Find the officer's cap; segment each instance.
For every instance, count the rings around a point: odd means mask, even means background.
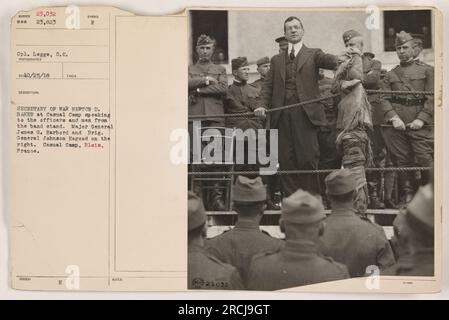
[[[259,66],[270,63],[269,57],[265,56],[266,57],[261,58],[256,61],[257,66]]]
[[[200,198],[192,192],[190,190],[188,193],[188,231],[194,230],[202,225],[206,222],[206,215],[204,207],[202,202]]]
[[[395,46],[399,46],[404,44],[409,41],[414,40],[414,39],[410,34],[405,32],[406,31],[401,31],[401,32],[396,34]]]
[[[234,59],[233,58],[231,62],[232,68],[232,70],[236,70],[242,67],[247,66],[249,65],[246,57],[238,57]]]
[[[343,40],[345,44],[350,40],[355,37],[358,37],[363,36],[357,31],[353,30],[349,30],[343,33]]]
[[[216,42],[215,39],[214,39],[207,35],[203,34],[199,36],[197,40],[197,46],[206,45],[210,44],[215,45]]]
[[[324,207],[320,199],[307,192],[300,189],[288,197],[283,199],[282,204],[282,219],[286,222],[298,224],[307,224],[317,222],[322,220],[326,217],[324,213]]]
[[[333,195],[340,195],[348,193],[356,189],[356,181],[352,173],[349,169],[340,169],[332,172],[325,178],[326,189],[328,194]]]
[[[235,183],[233,187],[233,200],[239,202],[258,202],[265,201],[267,198],[266,188],[262,181],[261,177],[256,177],[255,179],[251,179],[247,177],[243,176],[238,176]]]

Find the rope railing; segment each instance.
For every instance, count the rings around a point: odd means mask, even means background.
[[[275,108],[270,109],[266,110],[266,113],[271,113],[298,107],[301,106],[318,102],[325,100],[332,99],[341,95],[340,93],[324,96],[317,98],[304,101],[297,103]],[[196,120],[216,118],[242,118],[255,117],[254,112],[246,112],[244,113],[223,114],[211,115],[190,115],[188,118],[189,122]],[[430,91],[399,91],[377,90],[365,90],[369,94],[388,94],[407,95],[411,94],[418,95],[434,95],[434,92]]]
[[[189,171],[187,175],[194,175],[199,176],[206,175],[204,176],[219,175],[260,175],[260,171],[193,171],[195,172]],[[431,170],[431,167],[387,167],[383,168],[365,168],[365,172],[398,172],[421,171],[427,171]],[[278,170],[272,174],[284,175],[285,174],[319,174],[330,173],[338,169],[316,169],[312,170]]]

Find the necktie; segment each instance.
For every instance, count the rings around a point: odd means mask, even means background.
[[[295,53],[294,46],[292,46],[292,49],[290,53],[290,59],[293,60],[295,59]]]

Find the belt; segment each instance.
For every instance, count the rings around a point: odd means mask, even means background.
[[[424,98],[408,98],[398,97],[394,96],[393,98],[392,96],[391,102],[400,104],[408,106],[413,106],[420,105],[424,103],[426,99]]]

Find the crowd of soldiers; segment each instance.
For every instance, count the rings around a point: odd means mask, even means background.
[[[279,46],[279,53],[272,58],[264,57],[256,61],[260,79],[248,84],[250,68],[246,57],[235,57],[231,62],[233,82],[229,87],[225,67],[212,62],[216,41],[208,35],[202,35],[197,39],[196,48],[197,62],[189,67],[189,116],[202,116],[201,127],[252,129],[279,129],[279,169],[284,170],[308,170],[348,168],[356,179],[355,207],[359,214],[364,214],[368,208],[376,209],[397,208],[410,202],[419,185],[426,185],[430,179],[428,171],[366,172],[364,168],[401,167],[430,167],[433,163],[434,132],[433,127],[433,95],[422,92],[433,92],[433,67],[420,60],[419,56],[423,48],[421,37],[402,31],[396,35],[395,46],[400,64],[387,72],[372,52],[363,52],[363,36],[355,30],[349,30],[342,35],[347,51],[339,56],[324,53],[319,49],[308,48],[301,42],[304,31],[301,20],[296,17],[288,17],[284,24],[284,36],[275,40]],[[267,188],[267,209],[280,210],[280,198],[289,196],[300,189],[322,196],[325,207],[330,207],[324,185],[325,174],[288,174],[284,175],[263,176],[263,181]],[[207,210],[226,210],[223,191],[218,178],[204,202]],[[341,94],[318,102],[275,112],[276,108],[330,95],[335,93]],[[251,117],[225,117],[217,115],[253,113]],[[254,170],[258,167],[245,165],[236,167],[237,171]],[[324,77],[323,69],[335,71],[335,78]],[[396,176],[397,180],[398,199],[392,195]],[[382,90],[383,94],[366,94],[366,90]],[[202,188],[191,188],[196,193],[203,197]],[[403,92],[389,94],[385,91],[399,91]]]
[[[354,194],[356,190],[356,180],[349,169],[337,169],[325,178],[326,189],[332,212],[326,217],[321,198],[300,189],[282,200],[282,216],[279,223],[281,231],[285,234],[285,240],[272,237],[267,233],[260,230],[260,223],[266,207],[267,190],[260,177],[252,179],[239,175],[233,187],[234,198],[233,206],[238,215],[238,219],[233,229],[210,239],[206,239],[208,223],[206,213],[201,199],[192,192],[188,192],[188,289],[240,290],[276,290],[323,282],[370,275],[377,270],[377,275],[394,276],[434,276],[434,207],[433,186],[429,184],[420,188],[413,200],[401,212],[394,221],[395,236],[391,241],[387,240],[382,227],[359,215],[355,209]]]
[[[231,61],[233,82],[229,87],[225,68],[211,61],[217,41],[207,35],[201,35],[196,42],[197,62],[189,67],[189,117],[201,116],[202,127],[253,129],[277,129],[279,133],[279,166],[281,170],[300,170],[329,169],[331,173],[324,175],[298,173],[278,176],[235,175],[232,181],[232,209],[237,212],[238,220],[233,228],[211,239],[206,238],[208,225],[206,210],[225,210],[224,197],[218,183],[209,188],[210,194],[206,199],[201,188],[191,188],[188,195],[188,287],[192,289],[231,289],[274,290],[322,282],[365,276],[377,268],[381,275],[430,276],[434,275],[434,230],[433,171],[398,170],[397,175],[402,205],[395,203],[392,196],[393,173],[367,172],[366,167],[433,167],[433,104],[434,68],[418,59],[423,47],[421,37],[401,31],[397,34],[394,42],[399,64],[387,73],[373,53],[363,51],[363,36],[355,30],[349,30],[342,35],[346,50],[341,56],[324,53],[321,49],[308,48],[303,43],[304,28],[299,17],[288,17],[284,23],[284,36],[275,40],[279,45],[279,53],[272,58],[264,57],[257,61],[258,80],[248,84],[250,68],[246,57],[237,57]],[[367,208],[400,208],[399,213],[394,221],[394,237],[388,241],[382,227],[367,219],[366,212]],[[265,209],[281,210],[279,226],[286,239],[274,238],[259,228]],[[257,167],[244,164],[236,171],[254,171]],[[335,76],[331,79],[324,76],[323,69],[333,70]],[[252,114],[244,117],[224,117],[223,114]],[[326,96],[332,97],[305,104],[300,103]],[[300,105],[276,111],[279,107],[294,105]],[[331,213],[326,217],[325,208],[331,208]],[[372,95],[366,90],[381,91]],[[283,199],[275,198],[279,192]]]

